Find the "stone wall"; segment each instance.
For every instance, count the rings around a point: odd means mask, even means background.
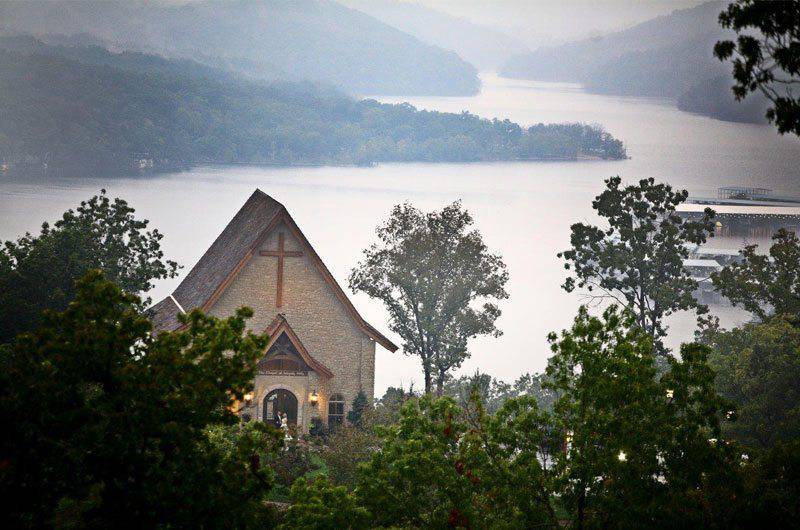
[[[291,234],[287,227],[281,223],[266,239],[261,250],[276,250],[278,246],[278,234],[281,230],[285,236],[285,249],[289,251],[298,250],[305,254],[301,257],[286,257],[284,266],[283,307],[276,308],[276,293],[278,258],[255,254],[239,273],[209,311],[214,316],[229,316],[237,307],[248,306],[254,310],[254,316],[249,322],[249,328],[260,333],[266,329],[278,313],[282,313],[310,355],[330,369],[334,377],[322,382],[314,372],[307,377],[288,375],[266,375],[257,377],[255,403],[258,407],[268,391],[280,387],[292,391],[298,399],[298,423],[305,432],[309,429],[311,416],[317,415],[327,424],[327,398],[334,393],[343,393],[347,411],[358,392],[363,390],[371,402],[374,391],[374,368],[375,342],[358,327],[318,270],[308,253]],[[319,404],[313,408],[308,402],[308,395],[314,391],[319,395]],[[260,407],[253,417],[261,419]]]

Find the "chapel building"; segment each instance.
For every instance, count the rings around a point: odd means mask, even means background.
[[[155,331],[174,330],[181,328],[178,315],[198,308],[210,315],[222,318],[232,315],[237,307],[248,306],[255,312],[247,325],[255,332],[268,331],[270,341],[258,366],[253,395],[241,406],[240,413],[244,418],[274,422],[283,414],[301,432],[308,432],[315,418],[330,427],[343,423],[354,399],[361,390],[371,403],[374,393],[375,357],[376,342],[393,353],[398,347],[362,318],[283,205],[260,190],[256,190],[172,294],[153,306],[150,312]]]

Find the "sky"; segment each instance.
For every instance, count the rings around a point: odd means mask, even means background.
[[[672,11],[702,4],[699,0],[476,0],[408,0],[450,14],[467,18],[475,22],[503,29],[508,33],[527,42],[534,42],[546,37],[561,41],[615,31]]]

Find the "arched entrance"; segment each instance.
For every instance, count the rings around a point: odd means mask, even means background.
[[[281,414],[286,414],[288,425],[297,425],[298,401],[295,395],[287,389],[277,389],[268,393],[265,397],[263,403],[263,421],[276,425],[280,424],[278,419]]]

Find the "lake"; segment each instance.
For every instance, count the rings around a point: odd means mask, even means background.
[[[460,373],[472,373],[477,369],[508,381],[524,372],[542,370],[549,354],[546,333],[568,327],[582,298],[559,289],[565,270],[555,253],[568,247],[570,223],[592,219],[591,199],[603,189],[603,179],[616,174],[628,180],[650,177],[686,188],[695,195],[713,195],[717,186],[761,186],[792,195],[800,192],[800,140],[781,136],[770,126],[728,123],[680,112],[669,101],[589,95],[575,85],[518,81],[483,75],[484,87],[479,95],[467,98],[380,98],[385,101],[408,101],[420,108],[459,112],[464,109],[485,117],[508,118],[522,124],[575,121],[603,124],[610,133],[625,141],[631,159],[623,161],[532,162],[460,164],[386,164],[375,167],[264,168],[254,167],[204,167],[185,172],[129,178],[33,179],[0,179],[0,239],[12,239],[27,231],[36,231],[43,220],[55,220],[63,211],[105,187],[111,195],[125,198],[164,235],[163,246],[167,256],[184,264],[183,277],[257,186],[284,204],[343,287],[350,269],[358,262],[362,250],[374,241],[374,227],[386,218],[392,206],[406,200],[423,209],[439,208],[455,200],[463,200],[490,249],[502,254],[510,272],[509,299],[500,303],[503,313],[498,324],[505,334],[501,337],[471,341],[471,356]],[[418,359],[378,350],[376,377],[376,395],[390,385],[421,385]],[[365,318],[383,332],[387,332],[387,317],[381,305],[359,294],[353,301]],[[671,345],[691,338],[691,318],[673,318]],[[156,300],[167,295],[181,279],[160,282],[150,295]],[[722,315],[728,325],[743,320],[745,314],[727,310]],[[742,241],[715,241],[713,246],[738,246]]]

